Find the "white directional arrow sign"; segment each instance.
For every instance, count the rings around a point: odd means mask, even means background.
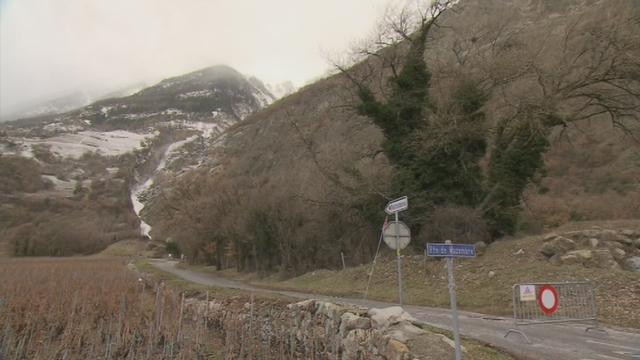
[[[385,212],[390,215],[392,215],[397,213],[408,209],[408,200],[407,196],[405,196],[400,198],[393,200],[387,204],[385,208]]]

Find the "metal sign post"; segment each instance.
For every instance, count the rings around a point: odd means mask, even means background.
[[[383,230],[383,234],[385,242],[389,247],[396,250],[398,282],[398,297],[399,305],[403,307],[402,273],[400,251],[407,246],[410,241],[410,232],[407,226],[399,221],[399,212],[408,209],[408,199],[406,196],[389,202],[385,208],[386,213],[395,215],[395,222]]]
[[[459,257],[468,258],[476,256],[476,250],[474,245],[458,244],[452,244],[450,240],[446,240],[445,244],[441,244],[427,243],[427,255],[434,257],[446,257],[448,274],[448,284],[452,314],[452,327],[454,335],[455,349],[455,360],[461,360],[461,348],[459,330],[459,323],[457,307],[456,290],[455,280],[453,270],[453,257]]]
[[[455,348],[455,352],[456,360],[461,360],[461,349],[459,333],[459,323],[457,307],[456,288],[455,283],[455,279],[453,273],[453,257],[446,257],[448,273],[448,284],[452,314]],[[451,240],[447,240],[446,244],[451,244]]]
[[[400,247],[399,224],[398,215],[398,211],[395,214],[395,223],[394,225],[396,229],[395,232],[396,248],[397,264],[398,286],[398,293],[399,305],[403,307],[403,300],[402,281],[401,266]]]

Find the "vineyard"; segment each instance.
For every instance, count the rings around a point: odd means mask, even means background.
[[[257,297],[222,291],[184,289],[176,284],[148,274],[140,274],[120,259],[92,258],[0,259],[0,359],[15,360],[60,359],[64,360],[87,359],[129,359],[133,360],[160,359],[323,359],[342,350],[337,336],[324,336],[326,316],[320,314],[305,321],[303,338],[295,327],[301,324],[301,318],[291,316],[284,300],[276,297]]]
[[[86,259],[43,259],[3,260],[0,265],[0,359],[174,359],[217,358],[221,348],[216,336],[211,336],[209,326],[193,316],[186,318],[185,300],[183,295],[158,283],[140,278],[120,260]]]

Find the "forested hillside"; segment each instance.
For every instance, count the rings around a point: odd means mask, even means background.
[[[387,200],[399,195],[409,195],[411,209],[404,217],[414,230],[414,245],[420,249],[427,240],[493,241],[520,231],[537,231],[571,221],[640,217],[638,124],[640,84],[640,9],[633,1],[513,1],[462,1],[456,4],[440,2],[431,8],[408,8],[388,15],[373,38],[354,48],[352,64],[336,61],[336,74],[309,86],[254,115],[231,129],[224,146],[209,154],[213,167],[175,181],[162,197],[155,198],[150,217],[162,225],[161,232],[177,243],[190,258],[224,267],[263,271],[303,272],[315,268],[339,266],[342,251],[350,264],[368,261],[375,250]]]

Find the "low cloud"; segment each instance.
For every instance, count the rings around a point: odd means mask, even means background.
[[[255,75],[270,84],[290,80],[299,85],[324,73],[328,67],[321,50],[338,51],[346,49],[350,42],[367,34],[390,0],[330,0],[316,1],[282,0],[267,1],[255,0],[188,0],[177,2],[173,0],[0,0],[0,114],[6,114],[22,104],[79,90],[113,89],[142,81],[153,81],[216,64],[228,64],[245,73]]]

